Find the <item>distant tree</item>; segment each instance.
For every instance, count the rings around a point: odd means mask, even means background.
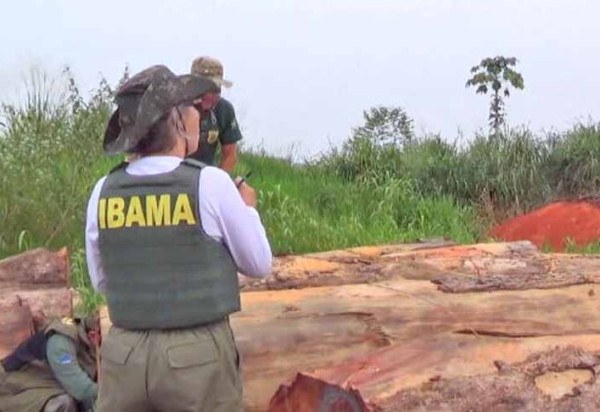
[[[511,68],[516,65],[517,61],[516,57],[510,57],[498,56],[493,58],[485,58],[476,66],[472,67],[470,72],[474,75],[466,83],[466,87],[476,87],[476,93],[487,94],[491,89],[491,97],[489,119],[489,125],[493,130],[495,135],[499,135],[500,127],[505,122],[504,99],[510,96],[510,86],[516,89],[524,89],[524,81],[522,75]]]
[[[377,144],[384,145],[402,145],[406,143],[410,143],[414,137],[413,121],[403,108],[399,107],[388,107],[381,106],[371,108],[363,113],[365,124],[356,129],[353,136],[361,138],[367,138]]]

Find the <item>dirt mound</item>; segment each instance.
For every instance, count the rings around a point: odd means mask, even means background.
[[[592,201],[566,201],[551,204],[524,215],[511,219],[492,229],[490,235],[495,238],[508,241],[523,240],[528,240],[540,247],[551,245],[555,251],[563,251],[570,240],[580,247],[600,240],[600,205]]]

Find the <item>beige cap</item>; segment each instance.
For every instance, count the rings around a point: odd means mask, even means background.
[[[208,56],[203,56],[195,59],[192,64],[191,73],[200,76],[210,79],[218,85],[228,88],[232,86],[232,82],[223,78],[223,66],[219,60]]]

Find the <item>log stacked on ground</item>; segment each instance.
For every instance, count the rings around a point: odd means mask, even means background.
[[[244,363],[245,406],[250,411],[283,411],[300,411],[318,406],[319,410],[361,410],[365,408],[389,410],[418,409],[421,404],[446,410],[460,409],[464,406],[451,402],[452,393],[461,394],[480,379],[493,394],[474,407],[506,404],[507,410],[519,402],[532,408],[546,408],[554,402],[543,390],[536,379],[545,379],[542,372],[574,373],[580,381],[575,391],[590,394],[595,381],[588,382],[570,369],[579,369],[582,364],[562,360],[583,353],[588,368],[595,369],[590,360],[600,351],[600,289],[600,258],[580,255],[542,254],[530,242],[450,246],[441,243],[360,248],[300,256],[285,256],[277,259],[273,277],[269,280],[244,282],[242,297],[243,310],[231,318]],[[539,354],[548,353],[546,367],[525,379],[520,371]],[[507,390],[504,373],[508,368],[515,371],[510,379],[520,383]],[[512,394],[525,387],[524,398],[511,405]],[[550,392],[558,384],[550,381]]]
[[[7,354],[21,341],[27,337],[36,329],[44,325],[49,318],[72,316],[72,306],[73,294],[69,287],[69,268],[68,255],[66,249],[57,252],[53,252],[39,248],[0,261],[0,328],[0,358]]]

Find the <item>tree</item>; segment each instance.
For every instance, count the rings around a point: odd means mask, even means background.
[[[478,65],[473,67],[470,72],[474,75],[466,83],[466,87],[476,87],[476,94],[486,94],[491,90],[491,97],[489,119],[489,125],[493,130],[495,135],[499,135],[500,126],[505,122],[504,99],[510,96],[510,86],[516,89],[524,89],[524,81],[522,75],[511,68],[517,64],[517,59],[513,57],[496,56],[496,57],[483,59]]]
[[[354,136],[357,137],[367,138],[377,144],[384,145],[395,145],[399,146],[406,143],[410,143],[414,137],[413,121],[407,113],[400,107],[388,107],[381,106],[374,107],[363,113],[365,123],[354,131]]]

